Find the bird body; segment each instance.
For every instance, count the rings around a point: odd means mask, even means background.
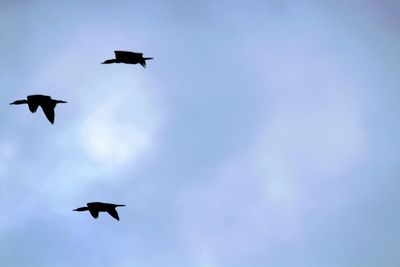
[[[54,123],[55,115],[54,109],[58,103],[68,103],[65,101],[52,99],[50,96],[42,95],[29,95],[26,100],[17,100],[9,104],[12,105],[28,104],[29,109],[32,113],[36,112],[39,105],[42,109],[47,118],[52,124]]]
[[[141,64],[145,69],[146,65],[146,60],[150,60],[154,58],[144,57],[143,58],[143,53],[139,53],[127,51],[114,51],[115,55],[115,59],[110,59],[103,62],[101,64],[123,63],[128,64]]]
[[[80,211],[78,212],[85,211],[89,211],[92,216],[93,217],[97,219],[99,215],[99,212],[106,212],[110,214],[111,216],[117,220],[119,220],[119,216],[116,210],[116,207],[126,206],[125,205],[97,202],[90,202],[89,204],[88,202],[86,207],[81,207],[74,210],[75,211]]]

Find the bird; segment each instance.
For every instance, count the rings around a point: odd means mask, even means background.
[[[111,59],[103,61],[101,64],[123,63],[128,64],[135,64],[140,63],[145,69],[146,65],[146,60],[150,60],[154,58],[147,57],[143,57],[143,53],[139,53],[127,51],[114,51],[115,55],[115,59]]]
[[[57,104],[60,103],[67,103],[66,101],[53,99],[49,96],[45,95],[41,95],[37,94],[39,95],[31,95],[27,96],[27,99],[21,100],[17,100],[9,104],[12,105],[28,104],[29,109],[32,113],[36,112],[39,105],[42,109],[47,118],[51,123],[52,124],[54,124],[55,114],[54,110]]]
[[[83,212],[81,211],[86,211],[88,210],[92,216],[96,219],[98,218],[99,214],[99,212],[106,212],[114,218],[119,221],[119,216],[116,210],[116,207],[121,207],[126,205],[97,202],[90,202],[89,204],[88,202],[86,207],[82,207],[72,210],[74,211]]]

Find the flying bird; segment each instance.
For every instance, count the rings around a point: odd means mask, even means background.
[[[146,65],[146,60],[150,60],[154,58],[144,57],[143,58],[143,53],[138,53],[126,51],[114,51],[115,55],[115,59],[110,59],[103,62],[101,64],[121,63],[130,64],[135,64],[140,63],[145,69]]]
[[[117,220],[119,220],[119,216],[116,210],[116,207],[126,206],[124,205],[114,204],[98,202],[89,202],[91,203],[87,203],[87,207],[82,207],[72,210],[75,211],[80,211],[78,212],[86,211],[88,210],[93,217],[97,219],[99,215],[99,212],[106,212],[110,214],[111,216]]]
[[[58,103],[67,103],[66,101],[51,99],[51,97],[50,96],[42,95],[31,95],[27,96],[27,101],[26,99],[22,100],[17,100],[9,104],[12,105],[28,104],[29,109],[32,113],[36,112],[39,105],[42,109],[48,120],[53,124],[54,122],[55,117],[55,113],[54,109]]]

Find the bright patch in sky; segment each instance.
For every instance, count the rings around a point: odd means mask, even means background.
[[[147,100],[148,96],[144,95],[144,92],[136,90],[133,95],[110,95],[103,99],[103,103],[94,110],[86,119],[81,129],[82,136],[81,141],[84,149],[93,160],[108,166],[116,166],[127,162],[132,159],[136,159],[143,155],[149,148],[151,144],[151,140],[155,130],[154,122],[157,121],[155,113]],[[143,116],[146,118],[139,118]]]
[[[103,163],[114,165],[126,162],[131,156],[136,155],[144,151],[149,144],[149,132],[145,130],[127,123],[119,122],[115,120],[115,114],[102,114],[105,112],[94,112],[84,127],[84,145],[86,150],[92,158]]]

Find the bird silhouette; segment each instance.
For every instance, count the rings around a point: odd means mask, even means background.
[[[114,51],[115,55],[115,59],[110,59],[103,62],[101,64],[123,63],[128,64],[137,64],[137,63],[141,64],[145,69],[146,66],[146,60],[150,60],[154,58],[147,58],[143,57],[143,53],[138,53],[126,51]]]
[[[99,212],[106,212],[110,214],[111,216],[117,220],[119,220],[119,216],[116,210],[116,207],[126,206],[125,205],[113,204],[109,203],[95,202],[89,202],[91,203],[87,203],[87,207],[82,207],[72,210],[75,211],[80,211],[78,212],[86,211],[88,210],[93,217],[97,219],[99,215]]]
[[[26,99],[22,100],[17,100],[9,104],[12,105],[28,104],[29,109],[32,113],[36,112],[39,105],[42,109],[48,120],[53,124],[54,122],[55,117],[55,113],[54,109],[58,103],[67,103],[66,101],[51,99],[51,97],[50,96],[42,95],[31,95],[27,96],[27,101]]]

